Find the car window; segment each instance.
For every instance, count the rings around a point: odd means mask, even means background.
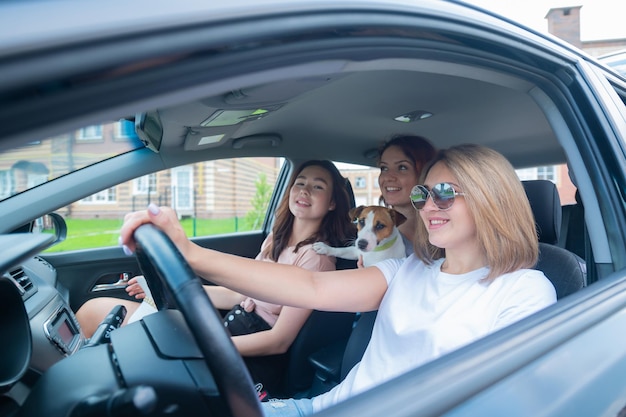
[[[0,152],[0,201],[10,198],[29,189],[113,157],[144,146],[135,134],[133,121],[122,120],[102,125],[89,126],[64,134],[38,141],[34,141],[24,146]],[[98,198],[108,198],[103,195]]]
[[[195,237],[261,230],[283,159],[279,158],[239,158],[209,161],[174,168],[139,177],[93,194],[57,210],[68,224],[67,240],[48,249],[54,252],[116,246],[124,215],[128,212],[142,209],[151,203],[173,207],[178,213],[189,237]],[[135,134],[133,122],[122,120],[108,124],[88,126],[67,134],[31,143],[24,147],[0,153],[0,199],[7,199],[26,190],[125,152],[144,146]],[[341,172],[352,184],[356,205],[379,205],[378,168],[335,162]],[[521,179],[549,179],[557,184],[563,205],[574,203],[575,187],[570,183],[565,164],[529,168],[517,171]]]
[[[337,163],[337,165],[344,176],[350,180],[354,193],[356,205],[375,205],[379,204],[381,194],[379,189],[378,178],[380,170],[376,168],[358,165]],[[545,179],[553,182],[557,187],[562,205],[576,204],[575,194],[576,192],[576,187],[572,182],[569,175],[567,164],[560,164],[558,165],[536,166],[515,170],[520,180],[528,180]]]
[[[175,208],[189,237],[193,237],[242,232],[262,229],[267,209],[282,162],[282,158],[237,158],[202,162],[178,167],[139,177],[89,196],[56,211],[66,219],[69,233],[65,241],[49,249],[49,251],[65,251],[118,245],[119,228],[126,212],[144,209],[151,203]]]
[[[570,177],[568,168],[566,164],[538,166],[520,169],[515,170],[519,179],[523,181],[526,180],[534,180],[539,179],[548,180],[554,183],[557,187],[561,204],[564,205],[576,204],[576,200],[575,196],[577,188],[573,183]]]

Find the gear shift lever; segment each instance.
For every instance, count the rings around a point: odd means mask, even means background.
[[[114,330],[120,327],[126,315],[127,309],[122,305],[116,305],[111,311],[103,320],[85,346],[86,347],[95,346],[104,343],[108,343],[110,340],[110,333]]]

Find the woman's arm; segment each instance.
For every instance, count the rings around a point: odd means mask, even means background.
[[[254,298],[276,304],[302,308],[330,311],[369,311],[378,308],[387,286],[383,273],[376,267],[371,268],[336,271],[311,271],[297,266],[259,261],[218,252],[194,245],[189,248],[186,258],[197,274],[213,282]]]
[[[246,297],[236,292],[223,287],[211,285],[202,285],[205,291],[209,297],[215,308],[223,310],[230,310],[233,306],[242,302]],[[129,281],[125,292],[139,300],[143,300],[146,296],[144,291],[139,284],[136,277],[131,278]]]
[[[241,294],[224,287],[220,286],[208,285],[203,285],[203,287],[216,309],[225,310],[230,310],[234,306],[240,304],[246,297]]]
[[[250,334],[231,337],[239,352],[244,356],[261,356],[285,353],[291,345],[311,313],[310,309],[303,309],[285,306],[281,310],[280,314],[274,326],[270,330],[262,331]]]
[[[197,274],[215,283],[251,297],[277,304],[310,309],[333,311],[366,311],[377,309],[388,285],[382,273],[377,267],[349,270],[325,272],[313,272],[294,266],[252,260],[203,248],[190,241],[186,236],[173,210],[167,207],[161,208],[151,205],[148,211],[132,213],[126,216],[121,232],[121,242],[132,250],[135,248],[131,233],[141,224],[152,223],[161,228],[172,240]]]

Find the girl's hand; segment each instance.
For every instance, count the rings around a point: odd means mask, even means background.
[[[128,284],[125,290],[130,296],[134,296],[136,299],[140,300],[145,299],[146,295],[143,289],[140,285],[135,276],[128,281]]]

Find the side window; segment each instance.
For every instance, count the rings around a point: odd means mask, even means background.
[[[562,205],[576,204],[575,196],[576,188],[570,178],[567,165],[563,164],[559,165],[539,166],[515,170],[520,180],[527,180],[542,179],[552,181],[557,187]]]
[[[262,226],[282,161],[278,158],[241,158],[203,162],[174,168],[137,178],[94,194],[57,211],[67,220],[68,234],[66,241],[52,247],[48,251],[66,251],[117,245],[119,231],[126,213],[146,208],[151,203],[175,208],[189,237],[204,236],[260,230]]]
[[[356,206],[365,205],[378,205],[380,200],[381,195],[378,182],[378,177],[381,169],[374,167],[357,165],[335,162],[342,175],[350,181],[352,185],[354,196]]]

